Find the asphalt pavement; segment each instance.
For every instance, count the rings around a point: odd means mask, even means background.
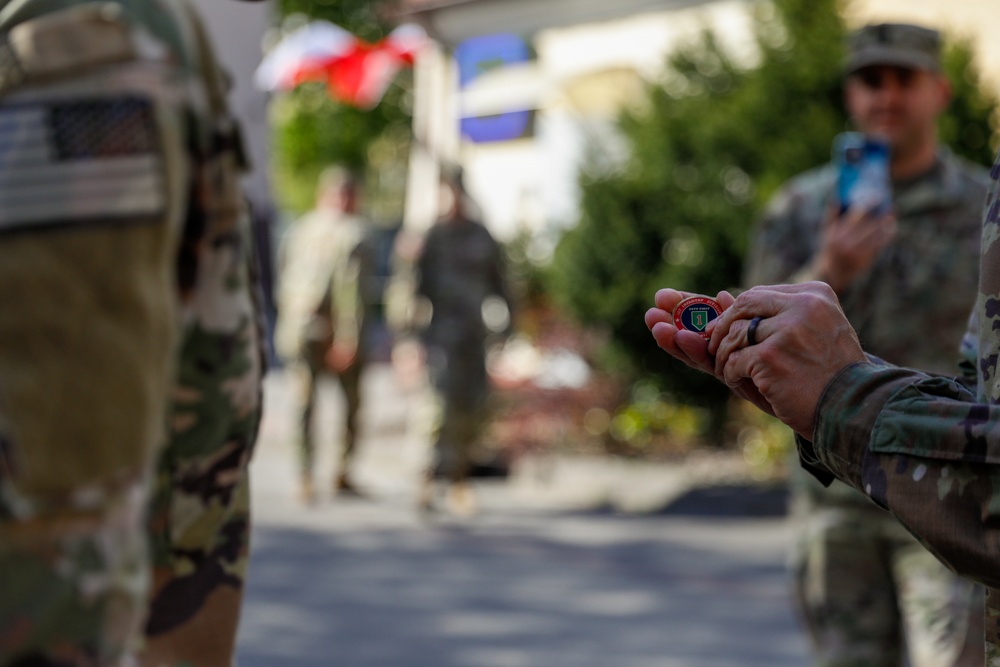
[[[365,499],[333,497],[329,492],[336,456],[332,446],[319,452],[318,503],[304,507],[296,497],[293,417],[287,378],[278,370],[267,377],[261,437],[252,467],[255,522],[248,586],[238,645],[238,665],[245,667],[788,667],[808,665],[807,646],[791,606],[785,560],[791,535],[779,495],[736,484],[701,485],[691,467],[567,456],[525,460],[507,478],[475,480],[479,512],[472,517],[417,512],[414,501],[420,472],[428,456],[426,395],[419,386],[406,389],[389,365],[378,365],[365,375],[357,479],[368,495]],[[341,417],[341,399],[333,382],[322,386],[320,440],[335,443]]]

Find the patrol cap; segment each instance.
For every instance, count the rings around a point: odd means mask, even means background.
[[[867,66],[885,65],[927,70],[937,72],[941,70],[941,34],[935,30],[911,24],[889,23],[866,25],[849,35],[847,41],[847,56],[845,62],[845,74],[850,74]]]

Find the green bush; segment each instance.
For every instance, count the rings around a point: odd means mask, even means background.
[[[653,384],[680,403],[710,410],[709,429],[721,438],[729,392],[707,375],[684,368],[656,347],[642,319],[657,289],[667,286],[708,295],[738,287],[752,225],[773,193],[787,178],[829,159],[832,137],[848,126],[842,104],[841,69],[845,28],[836,0],[775,0],[754,5],[755,38],[761,58],[750,69],[732,61],[711,32],[670,58],[663,81],[647,87],[649,102],[643,111],[625,113],[618,126],[630,149],[630,159],[610,172],[605,161],[593,160],[581,170],[581,214],[577,224],[562,236],[546,273],[546,285],[557,301],[587,325],[608,328],[614,349],[608,356],[620,361],[616,371]],[[988,113],[993,101],[980,90],[967,43],[957,43],[948,50],[947,65],[955,84],[956,100],[942,124],[942,135],[959,153],[985,163],[990,157]]]

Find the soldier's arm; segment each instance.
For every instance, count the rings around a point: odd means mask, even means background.
[[[433,286],[432,288],[434,267],[436,263],[434,256],[436,249],[436,245],[433,241],[435,231],[433,227],[424,238],[420,252],[414,265],[415,271],[415,277],[414,290],[415,294],[422,297],[429,298],[433,291]]]
[[[807,457],[814,454],[824,466],[892,513],[930,551],[957,573],[981,581],[989,587],[986,605],[985,643],[988,656],[1000,657],[1000,625],[996,622],[1000,611],[1000,569],[996,568],[1000,552],[1000,461],[999,406],[978,404],[963,383],[895,368],[856,366],[847,369],[831,383],[817,411],[818,421],[813,443],[799,442]]]
[[[330,306],[330,316],[334,326],[334,339],[329,358],[330,365],[336,372],[341,372],[352,366],[357,361],[361,338],[366,301],[367,282],[374,277],[372,237],[365,232],[346,256],[340,258],[333,272],[329,291],[331,295]]]
[[[508,280],[508,273],[505,250],[503,245],[494,240],[494,247],[495,259],[493,263],[491,279],[493,292],[503,300],[507,307],[508,311],[508,322],[504,334],[509,336],[513,331],[513,322],[515,305],[512,297]]]
[[[832,382],[816,412],[819,416],[813,443],[799,442],[806,456],[815,455],[826,468],[892,513],[930,551],[957,573],[980,581],[989,588],[986,601],[985,638],[988,665],[1000,660],[1000,567],[1000,444],[1000,406],[979,404],[960,381],[953,382],[900,369],[856,365],[847,369]]]
[[[811,445],[801,442],[807,458],[814,455],[817,462],[891,512],[937,556],[956,571],[995,587],[1000,586],[1000,570],[996,566],[1000,552],[1000,492],[994,490],[1000,477],[1000,406],[979,404],[962,382],[893,367],[865,364],[848,367],[831,382],[817,408],[817,421]]]
[[[737,390],[751,380],[773,412],[799,435],[802,460],[827,471],[859,490],[893,514],[946,563],[960,573],[993,586],[1000,585],[1000,502],[1000,490],[994,493],[994,482],[1000,482],[1000,405],[977,404],[976,396],[959,380],[876,363],[866,357],[829,286],[817,282],[800,285],[761,287],[746,291],[715,321],[707,352],[715,355],[715,374]],[[746,330],[749,317],[763,316],[757,327],[755,345],[747,345]],[[654,338],[671,333],[666,326],[654,326]]]

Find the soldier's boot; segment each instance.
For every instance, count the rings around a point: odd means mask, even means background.
[[[431,512],[435,510],[435,498],[437,489],[433,473],[424,475],[421,481],[417,496],[417,509],[422,512]]]
[[[478,512],[478,508],[475,495],[470,485],[463,480],[455,482],[448,488],[447,505],[449,510],[455,515],[465,517],[473,516]]]
[[[299,487],[299,501],[305,505],[313,505],[318,500],[313,480],[315,460],[312,442],[308,429],[305,425],[297,441],[298,451]],[[312,408],[307,408],[302,424],[308,424],[312,418],[308,416]]]
[[[300,479],[300,499],[303,504],[308,505],[313,505],[316,501],[316,494],[311,474],[303,473]]]
[[[340,472],[335,476],[334,483],[334,491],[335,495],[350,496],[360,498],[367,496],[356,487],[346,472]]]

